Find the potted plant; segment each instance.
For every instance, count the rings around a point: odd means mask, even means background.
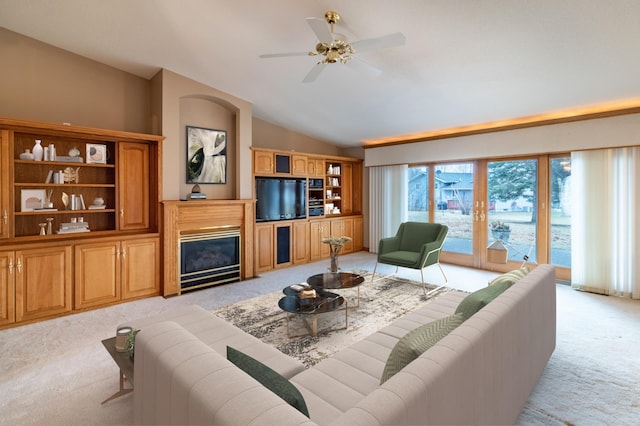
[[[490,228],[492,235],[494,239],[503,241],[504,242],[508,242],[510,235],[511,230],[509,225],[501,221],[492,221],[490,224]]]
[[[331,236],[323,239],[322,238],[322,242],[330,246],[330,266],[329,268],[330,272],[338,272],[339,268],[338,263],[338,256],[342,248],[347,242],[351,241],[350,237],[345,236],[337,237]]]

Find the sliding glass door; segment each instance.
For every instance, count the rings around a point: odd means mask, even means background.
[[[409,220],[436,222],[449,225],[449,234],[443,249],[442,258],[444,262],[506,272],[523,264],[552,263],[566,270],[568,276],[570,269],[570,206],[568,202],[570,191],[570,158],[566,156],[536,156],[519,158],[482,160],[443,164],[428,164],[409,168],[408,182]],[[489,248],[495,248],[494,243],[506,249],[507,257],[506,263],[489,254]]]

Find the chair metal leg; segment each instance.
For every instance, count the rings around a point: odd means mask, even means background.
[[[424,279],[423,273],[423,269],[420,269],[421,277],[423,292],[426,297],[427,294],[426,289],[426,285]]]
[[[377,268],[378,262],[376,262],[372,275],[371,282],[373,282],[375,275],[376,270]]]
[[[449,282],[448,281],[446,274],[445,275],[444,271],[439,262],[437,264],[445,280],[445,284]]]

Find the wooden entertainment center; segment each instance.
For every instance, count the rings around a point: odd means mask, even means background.
[[[160,262],[159,203],[161,196],[161,136],[150,135],[30,121],[0,118],[0,328],[160,293]],[[55,147],[56,159],[47,156],[37,162],[25,152],[33,149],[37,139],[43,148]]]
[[[353,239],[343,247],[342,254],[361,250],[363,245],[362,188],[363,166],[362,160],[349,157],[329,156],[253,148],[253,177],[277,177],[306,178],[307,186],[307,219],[299,219],[256,222],[254,239],[255,243],[254,265],[256,273],[317,260],[329,257],[329,245],[321,243],[323,238],[331,236],[347,236]]]

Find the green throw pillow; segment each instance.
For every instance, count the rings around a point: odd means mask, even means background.
[[[392,350],[387,360],[381,379],[381,384],[397,373],[448,334],[462,323],[464,319],[461,314],[455,314],[432,322],[421,326],[409,332],[398,341]]]
[[[498,283],[505,282],[509,282],[512,284],[516,282],[522,278],[529,273],[530,269],[526,266],[503,274],[490,281],[488,284],[489,286],[494,285]]]
[[[278,373],[262,363],[247,355],[231,347],[227,346],[227,359],[259,382],[306,416],[309,417],[308,409],[302,395],[294,385]]]
[[[512,282],[508,281],[504,281],[485,287],[470,294],[463,299],[458,306],[455,312],[456,314],[460,313],[463,314],[465,321],[512,285]]]

